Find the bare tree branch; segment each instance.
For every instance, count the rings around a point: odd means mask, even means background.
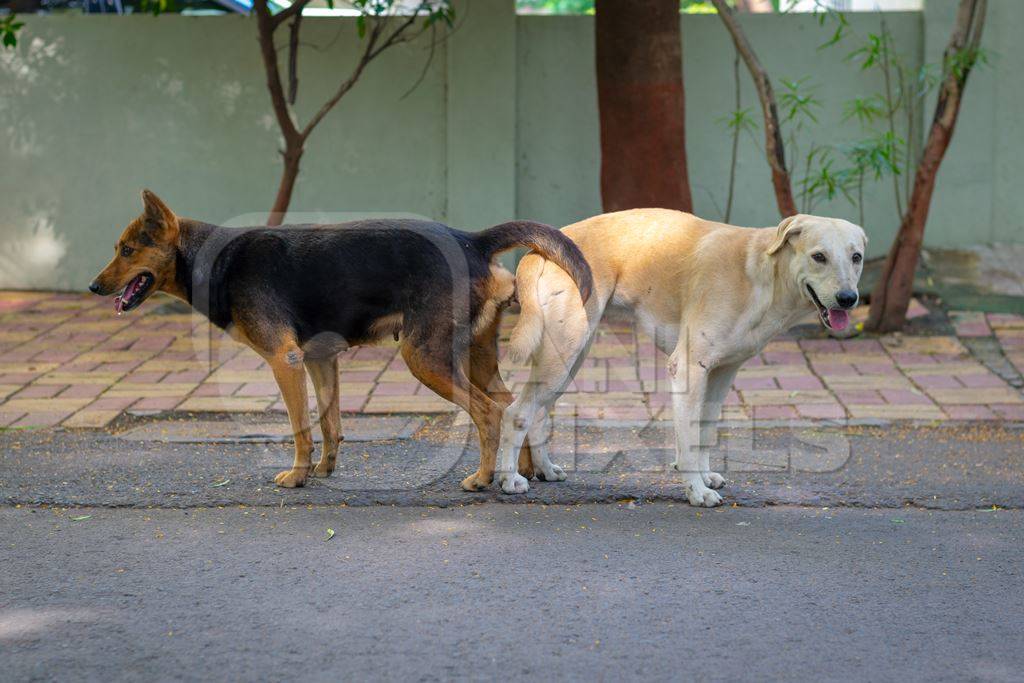
[[[766,157],[772,173],[772,177],[779,213],[784,217],[796,214],[797,210],[792,191],[792,184],[785,160],[785,152],[777,106],[770,80],[766,71],[763,67],[725,0],[711,0],[731,37],[737,50],[746,64],[757,91],[762,108],[765,128],[765,145]]]
[[[257,16],[258,37],[266,78],[267,87],[271,97],[272,106],[278,123],[287,144],[298,139],[300,135],[283,90],[276,52],[273,42],[273,33],[277,25],[270,11],[266,0],[254,0],[254,10]]]
[[[311,0],[297,0],[293,4],[283,10],[275,15],[272,15],[272,21],[274,30],[280,25],[285,22],[291,17],[301,15],[302,10],[308,5]],[[265,0],[263,3],[266,6]]]
[[[290,105],[294,106],[297,98],[298,80],[297,70],[300,23],[303,15],[299,12],[291,22],[289,36],[288,91],[288,101]]]

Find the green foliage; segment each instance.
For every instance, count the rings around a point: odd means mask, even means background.
[[[885,116],[885,101],[880,94],[875,93],[866,97],[855,97],[844,104],[844,112],[842,120],[845,122],[851,119],[855,119],[862,125],[868,125]]]
[[[526,9],[549,14],[574,15],[592,15],[595,11],[595,0],[516,0],[517,8]],[[715,13],[714,5],[706,0],[680,0],[680,11],[686,13]],[[777,4],[778,0],[774,0]]]
[[[750,108],[733,111],[728,115],[719,118],[718,122],[725,126],[731,133],[736,131],[754,133],[757,129],[757,124]]]
[[[814,86],[807,86],[808,76],[796,81],[791,81],[783,79],[780,82],[783,88],[779,95],[778,100],[784,112],[783,122],[796,122],[799,126],[808,121],[817,123],[818,120],[813,110],[822,108],[821,102],[815,97]]]
[[[16,46],[18,31],[24,26],[24,22],[17,21],[15,14],[10,14],[0,18],[0,43],[6,48],[12,48]]]

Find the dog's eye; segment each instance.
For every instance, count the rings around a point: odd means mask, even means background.
[[[815,262],[822,263],[827,263],[827,258],[825,254],[820,252],[815,252],[817,253],[812,254],[812,258]]]
[[[859,264],[862,260],[862,254],[858,253],[854,253],[852,256],[852,260],[854,264]]]
[[[135,250],[131,247],[127,245],[122,245],[120,251],[120,255],[126,258],[132,255]]]

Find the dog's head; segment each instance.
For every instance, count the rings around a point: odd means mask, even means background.
[[[802,296],[816,307],[823,325],[830,329],[843,330],[849,325],[849,312],[857,303],[859,298],[857,286],[862,270],[867,238],[863,228],[844,220],[800,214],[784,219],[779,225],[768,249],[768,255],[775,255],[789,248],[793,254],[788,268]]]
[[[115,300],[115,310],[119,313],[136,308],[152,293],[167,284],[174,276],[179,228],[178,219],[156,195],[148,190],[144,190],[142,196],[144,207],[143,213],[126,227],[114,247],[115,255],[89,286],[91,292],[104,296],[117,293]]]

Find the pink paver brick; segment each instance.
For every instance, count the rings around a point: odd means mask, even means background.
[[[882,389],[878,391],[888,403],[905,405],[909,404],[914,405],[932,404],[931,399],[924,395],[909,390],[901,389]]]
[[[218,383],[211,382],[202,384],[195,389],[191,395],[197,397],[208,397],[229,396],[235,393],[242,385],[241,383]]]
[[[10,427],[33,427],[37,428],[52,427],[58,425],[65,419],[71,415],[73,411],[42,411],[40,412],[30,412],[11,424]]]
[[[170,411],[177,407],[185,399],[178,397],[150,397],[140,399],[132,405],[132,410],[149,411]]]
[[[104,397],[102,396],[87,406],[88,409],[103,410],[125,410],[138,398],[132,397],[122,397],[118,396],[112,397]]]
[[[377,385],[373,392],[374,395],[387,396],[408,395],[416,393],[420,386],[419,382],[382,382]]]
[[[122,380],[127,383],[138,384],[154,384],[160,382],[167,373],[155,371],[143,371],[139,372],[134,372],[125,376]]]
[[[843,404],[850,405],[874,405],[885,404],[884,400],[877,391],[867,390],[849,390],[847,391],[839,391],[835,392],[837,397]]]
[[[202,382],[208,376],[207,372],[200,370],[191,370],[187,371],[181,371],[168,373],[161,381],[161,383],[195,383]]]
[[[2,406],[0,406],[0,427],[6,427],[18,421],[26,414],[25,411],[19,410],[12,411],[10,410],[4,410]]]
[[[841,405],[835,404],[798,404],[796,407],[797,411],[802,417],[818,419],[841,419],[846,417],[846,411]]]
[[[987,323],[983,321],[975,322],[964,322],[956,324],[956,332],[958,337],[983,337],[990,336],[992,332]]]
[[[755,421],[759,419],[766,420],[789,419],[799,417],[799,414],[794,406],[784,405],[769,405],[767,406],[753,406],[754,417]]]
[[[781,377],[777,378],[778,383],[780,388],[788,390],[815,390],[824,388],[821,382],[817,377],[811,376],[798,376],[796,377]]]
[[[844,340],[839,343],[843,351],[860,354],[874,353],[885,354],[884,348],[878,340],[874,339],[853,339],[851,340]]]
[[[1024,420],[1024,404],[994,404],[989,407],[1001,417],[1005,419],[1019,421]]]
[[[234,395],[242,397],[265,396],[277,396],[280,392],[278,385],[273,382],[251,382],[243,385]]]
[[[956,420],[983,420],[998,419],[999,416],[986,406],[982,405],[945,405],[943,408],[949,417]]]
[[[339,400],[340,410],[344,412],[360,412],[365,405],[368,397],[364,396],[349,395],[347,396],[343,395]]]
[[[69,361],[76,357],[81,352],[77,350],[48,349],[38,353],[32,357],[34,361],[51,362],[64,362]]]
[[[856,363],[854,366],[859,374],[865,375],[884,376],[892,377],[901,375],[898,369],[892,363]]]
[[[840,353],[844,350],[840,341],[831,339],[807,339],[799,341],[800,348],[807,352],[824,353]]]
[[[79,384],[69,386],[60,394],[59,398],[92,398],[98,396],[108,388],[100,384]]]
[[[932,355],[909,352],[904,352],[894,351],[891,355],[896,362],[901,366],[912,365],[926,365],[933,364],[937,361]]]
[[[67,385],[43,385],[29,385],[11,397],[17,399],[32,398],[52,398],[69,386]]]
[[[734,388],[741,391],[745,390],[768,389],[774,389],[778,388],[773,378],[769,377],[737,377],[733,384]]]
[[[972,388],[1001,387],[1005,385],[1004,381],[995,375],[988,373],[983,374],[976,374],[958,375],[958,379],[962,382],[964,386]]]
[[[853,364],[815,361],[812,358],[811,366],[818,375],[825,376],[851,376],[859,374]]]
[[[946,375],[912,375],[913,381],[919,386],[926,389],[952,389],[961,388],[962,386],[954,376]]]
[[[803,353],[791,351],[766,351],[761,355],[765,364],[770,365],[779,365],[802,364],[804,361]]]

